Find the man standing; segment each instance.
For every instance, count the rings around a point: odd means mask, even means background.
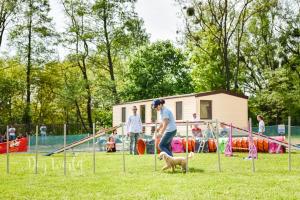
[[[47,127],[43,124],[40,128],[41,139],[41,143],[44,145],[45,145],[46,135]]]
[[[8,130],[9,136],[9,140],[15,140],[16,138],[16,128],[13,127],[13,125],[10,125]]]
[[[198,118],[196,113],[193,113],[193,121],[192,119],[193,124],[191,125],[192,131],[194,137],[202,137],[202,133],[201,129],[199,125],[199,121],[200,121]]]
[[[132,109],[133,111],[133,115],[129,116],[126,126],[127,126],[127,135],[130,136],[130,154],[134,154],[137,155],[137,141],[140,133],[142,133],[142,124],[141,119],[139,115],[137,115],[137,107],[135,106],[134,105]]]

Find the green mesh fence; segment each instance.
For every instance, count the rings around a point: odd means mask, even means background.
[[[50,152],[60,148],[63,147],[64,143],[64,136],[62,135],[57,135],[55,136],[52,135],[48,136],[38,136],[38,151],[41,152]],[[95,138],[95,143],[96,151],[106,151],[106,142],[107,142],[110,135],[108,134],[105,135],[98,138]],[[92,151],[93,149],[93,140],[90,140],[73,148],[68,150],[69,151],[77,152],[88,151]],[[67,135],[66,138],[66,143],[67,145],[80,140],[90,135],[88,134],[79,134],[77,135]],[[35,152],[36,142],[36,136],[33,135],[28,137],[30,142],[29,143],[29,152]],[[120,135],[116,136],[116,146],[117,151],[121,150],[122,148],[122,137],[123,136]],[[129,137],[125,136],[124,139],[124,150],[129,150],[129,147],[130,141]],[[153,136],[146,135],[142,135],[139,137],[146,139],[151,139],[152,137]]]
[[[47,128],[47,136],[41,136],[39,131],[38,142],[38,152],[50,152],[62,147],[64,143],[63,130],[63,125],[48,125]],[[80,140],[88,136],[90,134],[84,132],[83,128],[78,125],[70,125],[67,132],[66,143],[69,144]],[[291,126],[291,139],[292,143],[296,144],[300,144],[300,126]],[[109,134],[96,138],[96,151],[105,151],[106,141],[108,140]],[[78,152],[83,151],[92,151],[93,143],[92,139],[89,141],[74,148],[68,151]],[[34,134],[35,130],[32,130],[28,136],[29,140],[29,152],[34,152],[35,150],[36,138]],[[266,126],[266,130],[265,134],[268,136],[276,136],[280,135],[278,131],[278,124],[273,126]],[[248,132],[233,129],[233,136],[247,136]],[[118,134],[117,139],[117,150],[122,150],[122,136]],[[129,150],[129,138],[125,136],[124,140],[125,146],[125,150]],[[18,135],[24,130],[24,126],[18,125],[16,127]],[[6,130],[6,126],[0,125],[0,134],[3,136]],[[141,137],[147,139],[151,139],[150,133],[147,133]],[[287,140],[288,126],[285,126],[285,133],[281,135],[285,135]],[[253,126],[252,131],[257,132],[258,128]]]
[[[274,125],[272,126],[266,126],[265,129],[265,135],[270,136],[276,136],[280,135],[278,129],[278,125]],[[300,126],[291,126],[291,134],[292,136],[296,136],[300,137]],[[288,127],[289,126],[285,125],[285,133],[281,135],[286,135],[287,137],[288,133]],[[258,132],[258,127],[254,127],[251,129],[255,132]]]

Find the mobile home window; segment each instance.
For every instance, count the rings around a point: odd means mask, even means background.
[[[140,105],[140,115],[142,123],[145,123],[145,113],[146,115],[145,109],[145,105]]]
[[[212,101],[210,100],[200,100],[200,118],[203,119],[212,119]]]
[[[176,120],[182,120],[182,101],[178,101],[180,102],[176,102]]]
[[[157,119],[157,113],[156,109],[151,109],[151,118],[152,122],[155,122]]]
[[[122,112],[121,110],[122,114],[122,122],[126,122],[126,107],[122,107]]]

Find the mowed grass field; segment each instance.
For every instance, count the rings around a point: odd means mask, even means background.
[[[157,171],[154,171],[154,159],[153,155],[134,156],[126,154],[126,172],[123,174],[122,159],[122,153],[109,154],[105,153],[96,153],[96,173],[93,175],[92,164],[93,158],[91,153],[76,153],[75,155],[67,153],[67,175],[64,177],[63,162],[63,153],[49,157],[38,155],[38,174],[34,174],[34,154],[10,154],[10,174],[6,175],[6,155],[0,155],[0,199],[26,199],[30,200],[45,199],[83,200],[87,199],[108,200],[116,199],[120,200],[139,199],[154,199],[167,200],[186,199],[190,200],[209,199],[231,199],[300,199],[300,153],[292,153],[292,172],[288,172],[288,154],[259,154],[259,159],[255,161],[256,173],[252,173],[252,161],[243,159],[247,154],[240,153],[231,158],[221,156],[221,164],[222,172],[218,172],[217,155],[213,153],[205,154],[195,154],[194,158],[190,160],[189,165],[190,169],[188,174],[181,173],[179,168],[175,173],[159,171],[165,163],[157,160]]]

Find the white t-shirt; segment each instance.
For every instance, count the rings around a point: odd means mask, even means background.
[[[127,127],[127,133],[142,133],[142,123],[139,115],[133,115],[129,117],[126,125]]]
[[[46,135],[46,133],[47,127],[45,126],[41,126],[40,129],[40,131],[42,135]]]
[[[259,133],[264,133],[265,131],[265,124],[263,120],[260,120],[259,123]]]
[[[13,128],[9,128],[8,131],[9,135],[11,136],[15,136],[16,130],[16,129],[12,127]]]
[[[192,127],[195,128],[199,128],[199,123],[196,123],[200,121],[201,120],[197,118],[199,117],[194,118],[194,116],[192,122],[193,122]]]

